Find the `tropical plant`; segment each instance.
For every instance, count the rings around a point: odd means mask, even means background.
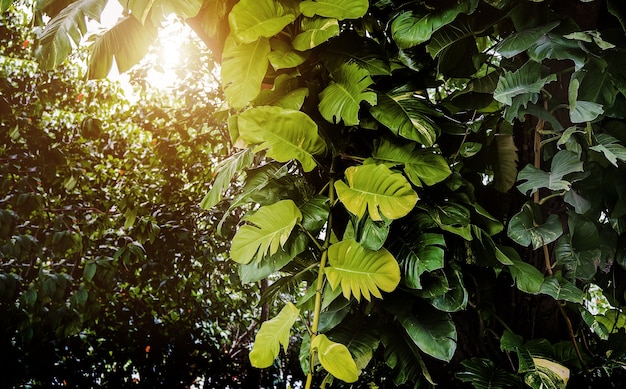
[[[317,0],[168,1],[181,7],[182,13],[221,61],[221,83],[230,108],[228,125],[231,143],[242,150],[226,160],[202,206],[208,209],[219,205],[228,182],[244,180],[227,209],[244,211],[230,251],[244,281],[269,283],[262,301],[285,300],[282,311],[260,327],[250,360],[257,367],[270,366],[283,348],[293,347],[288,331],[299,319],[307,328],[298,334],[301,366],[307,376],[306,385],[362,381],[379,384],[390,376],[396,385],[411,383],[417,387],[468,383],[477,388],[530,386],[534,388],[623,383],[624,329],[620,306],[624,306],[624,189],[625,135],[624,40],[626,13],[619,0],[467,0],[463,1]],[[162,2],[128,2],[127,14],[146,30],[157,25],[165,8]],[[44,28],[42,38],[59,24],[69,29],[64,41],[80,36],[80,24],[59,12]],[[593,311],[584,293],[593,284],[600,286],[611,307],[602,314]],[[42,65],[58,64],[63,56],[42,39]],[[69,5],[89,16],[99,8],[94,2],[78,1]],[[108,45],[108,57],[129,45]]]

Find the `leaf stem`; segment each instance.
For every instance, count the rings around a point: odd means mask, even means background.
[[[322,294],[325,277],[324,276],[324,271],[328,255],[328,250],[332,233],[332,212],[329,212],[327,223],[326,234],[323,246],[321,247],[322,253],[318,273],[316,285],[315,302],[313,314],[313,320],[311,328],[310,344],[312,345],[318,330],[322,301]],[[335,159],[332,160],[330,171],[330,177],[328,185],[330,204],[332,209],[335,199],[334,183],[335,177]],[[309,352],[309,371],[307,375],[307,380],[305,385],[305,389],[310,389],[312,384],[314,363],[314,352],[311,345]]]

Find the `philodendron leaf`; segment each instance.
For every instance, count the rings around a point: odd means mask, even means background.
[[[530,264],[522,261],[514,260],[512,265],[508,267],[518,289],[526,293],[535,294],[539,293],[544,281],[544,276],[539,270]]]
[[[317,18],[304,18],[301,23],[301,32],[293,39],[292,44],[295,49],[301,51],[305,51],[313,48],[327,41],[331,38],[338,35],[340,31],[339,24],[337,19],[316,17]]]
[[[603,154],[606,159],[612,164],[616,167],[618,167],[618,160],[626,163],[626,147],[619,143],[618,139],[615,138],[607,134],[597,134],[595,137],[598,144],[594,146],[590,147],[590,149]]]
[[[367,70],[354,63],[345,63],[331,73],[333,80],[320,94],[319,111],[326,120],[332,123],[339,123],[342,119],[346,126],[359,125],[359,112],[360,104],[363,100],[371,105],[375,105],[377,101],[376,93],[367,89],[373,82]]]
[[[595,102],[578,100],[578,91],[580,83],[579,80],[574,78],[570,81],[568,93],[569,107],[570,119],[572,123],[583,123],[593,121],[600,115],[604,113],[603,105]]]
[[[222,162],[216,167],[217,175],[211,189],[206,195],[200,204],[201,207],[206,210],[210,209],[221,201],[224,192],[230,184],[231,181],[236,174],[241,172],[252,164],[254,155],[249,149],[245,149],[234,154]]]
[[[278,355],[280,351],[281,344],[285,352],[289,344],[289,335],[291,328],[298,317],[300,311],[289,301],[283,308],[279,314],[274,318],[263,323],[255,338],[254,343],[249,355],[250,361],[252,365],[258,368],[265,368],[271,366]]]
[[[318,358],[323,368],[335,377],[345,382],[350,383],[357,381],[359,374],[356,364],[349,351],[345,345],[331,341],[323,334],[319,334],[312,339],[311,348],[317,351]]]
[[[552,297],[556,300],[561,300],[575,303],[582,304],[584,292],[577,288],[575,284],[561,277],[546,277],[540,289],[540,293],[548,295]]]
[[[512,72],[507,71],[499,77],[498,83],[493,95],[494,99],[509,106],[513,104],[513,98],[517,96],[529,95],[526,101],[530,101],[530,95],[539,93],[545,84],[556,80],[556,74],[551,74],[543,78],[537,76],[541,74],[541,65],[533,61],[529,61],[516,71]]]
[[[377,221],[383,220],[381,214],[391,220],[400,218],[408,214],[413,208],[417,202],[418,196],[404,176],[400,173],[395,173],[383,165],[366,164],[366,165],[349,167],[345,172],[348,185],[342,181],[335,182],[335,187],[339,199],[350,212],[361,218],[367,209],[372,220]]]
[[[571,182],[565,179],[565,176],[571,173],[580,172],[584,171],[583,163],[575,152],[567,150],[560,150],[553,158],[551,164],[551,172],[546,172],[536,168],[529,164],[519,173],[518,180],[524,182],[518,185],[518,189],[523,193],[530,195],[540,188],[547,188],[554,191],[568,191],[571,187]]]
[[[478,4],[478,0],[469,0],[455,3],[452,7],[445,9],[441,9],[423,14],[419,14],[413,11],[407,11],[399,14],[393,21],[391,27],[392,38],[400,49],[406,49],[420,44],[429,40],[434,32],[453,21],[459,14],[463,13],[470,14],[475,10]]]
[[[262,207],[255,213],[245,219],[249,224],[241,226],[235,235],[232,242],[230,254],[232,259],[239,263],[245,264],[249,263],[254,259],[259,262],[266,254],[273,255],[285,244],[297,222],[302,219],[302,215],[295,203],[291,200],[283,200],[274,204]]]
[[[232,9],[228,18],[231,30],[239,41],[243,43],[250,43],[255,41],[262,36],[268,38],[277,34],[286,26],[295,20],[295,15],[286,12],[280,2],[272,0],[240,0]]]
[[[268,56],[270,63],[275,70],[294,68],[302,64],[308,57],[309,53],[305,53],[295,50],[293,46],[288,42],[277,39],[270,39],[270,45],[272,50]],[[278,77],[286,78],[289,79],[289,76],[283,74]],[[274,83],[274,89],[279,84],[276,80]]]
[[[270,46],[268,38],[261,38],[250,43],[238,43],[232,35],[226,39],[223,54],[223,59],[221,69],[222,86],[224,84],[224,92],[230,105],[236,109],[241,109],[256,97],[261,92],[261,85],[269,66],[268,55],[270,52]]]
[[[316,15],[329,18],[334,18],[339,20],[350,19],[356,19],[365,15],[369,7],[369,3],[368,0],[317,0],[311,1],[307,0],[300,3],[300,10],[306,17],[312,17]]]
[[[381,142],[377,143],[372,155],[374,158],[396,164],[400,164],[404,165],[404,172],[412,183],[417,186],[424,184],[430,186],[445,180],[451,173],[450,167],[444,157],[432,149],[416,150],[417,144],[413,143],[409,143],[402,145],[388,141],[384,139]]]
[[[441,131],[435,122],[424,113],[430,110],[426,101],[414,92],[398,89],[385,93],[379,93],[376,105],[370,108],[370,112],[375,119],[387,127],[395,134],[404,138],[416,141],[430,147],[435,143]]]
[[[563,233],[562,225],[557,215],[551,214],[548,218],[545,223],[541,224],[536,220],[532,203],[527,203],[523,206],[522,210],[512,217],[509,223],[507,233],[510,238],[519,244],[526,247],[532,244],[533,250],[552,242],[559,238]]]
[[[507,58],[510,58],[525,51],[536,43],[538,39],[556,27],[561,22],[557,21],[553,21],[553,22],[531,29],[518,32],[505,39],[499,43],[496,49],[498,53]]]
[[[382,298],[380,291],[391,292],[396,288],[400,280],[400,270],[398,264],[392,254],[385,249],[375,251],[364,248],[354,240],[345,240],[338,243],[331,245],[328,251],[328,259],[330,266],[325,269],[328,280],[334,289],[341,286],[344,297],[348,299],[353,295],[359,301],[362,294],[369,302],[372,295],[378,298]]]
[[[293,159],[298,160],[302,165],[303,170],[307,172],[313,170],[316,165],[314,155],[322,154],[326,148],[324,140],[318,135],[316,123],[306,114],[300,111],[273,106],[260,106],[249,109],[238,115],[237,124],[240,138],[249,144],[256,145],[255,151],[267,149],[266,155],[279,162],[286,162]]]
[[[398,314],[398,319],[411,339],[419,348],[423,352],[435,358],[446,362],[451,360],[456,350],[457,342],[457,333],[455,325],[451,318],[450,314],[439,311],[433,308],[425,308],[420,310],[419,316],[408,312]]]

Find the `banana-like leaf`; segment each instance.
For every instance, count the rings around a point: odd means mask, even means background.
[[[315,47],[327,41],[331,38],[338,35],[340,31],[339,24],[337,19],[316,17],[317,18],[304,18],[301,23],[301,32],[293,39],[292,44],[295,49],[301,51],[306,51]]]
[[[359,374],[356,364],[351,355],[348,349],[345,345],[331,341],[325,334],[319,334],[312,339],[311,346],[317,353],[318,358],[323,368],[335,377],[345,382],[350,383],[357,381]]]
[[[280,351],[281,344],[285,352],[289,344],[289,334],[292,327],[298,317],[300,311],[289,301],[283,308],[279,314],[274,318],[263,323],[255,338],[253,346],[249,356],[252,365],[258,368],[265,368],[271,366],[278,355]]]
[[[237,43],[236,39],[231,35],[226,40],[224,48],[221,70],[222,85],[224,85],[224,91],[229,104],[236,109],[242,108],[259,95],[262,83],[269,66],[268,55],[271,49],[268,38],[261,38],[254,42],[243,44]]]
[[[540,170],[529,164],[518,173],[518,180],[524,182],[518,185],[518,189],[523,193],[528,194],[532,194],[537,190],[541,188],[547,188],[554,191],[566,191],[570,190],[572,183],[564,178],[566,175],[577,172],[583,172],[583,163],[575,152],[567,150],[560,150],[553,158],[551,164],[551,171],[547,172]]]
[[[416,150],[417,144],[411,142],[404,145],[398,144],[384,139],[375,145],[375,149],[372,155],[375,159],[383,160],[395,164],[400,164],[404,165],[404,172],[412,183],[417,186],[422,186],[422,183],[429,186],[433,185],[446,179],[451,173],[450,167],[444,157],[432,149],[428,149]]]
[[[429,147],[435,143],[441,131],[435,122],[424,113],[429,109],[426,102],[416,94],[416,92],[399,89],[384,93],[378,93],[378,103],[370,109],[370,112],[375,119],[387,127],[395,134],[402,137],[419,142]]]
[[[230,254],[232,259],[237,262],[243,264],[249,263],[253,260],[260,261],[266,254],[273,255],[286,243],[294,227],[302,218],[301,212],[292,200],[283,200],[274,204],[262,207],[255,213],[245,219],[249,224],[241,226],[233,238]]]
[[[341,286],[345,298],[349,299],[352,294],[359,301],[362,294],[369,302],[372,295],[378,298],[382,298],[380,291],[391,292],[396,288],[400,280],[400,270],[398,264],[392,254],[385,249],[374,251],[366,249],[353,240],[345,240],[330,246],[328,253],[329,267],[325,269],[327,277],[333,289]]]
[[[514,72],[506,72],[500,76],[495,90],[493,96],[494,99],[504,104],[511,106],[515,97],[520,96],[526,96],[520,104],[531,101],[531,96],[540,92],[546,84],[556,80],[556,74],[551,74],[543,78],[536,76],[541,74],[541,65],[534,61],[529,61]]]
[[[255,151],[267,149],[266,155],[279,162],[286,162],[293,159],[299,160],[305,172],[313,170],[317,164],[313,156],[321,154],[326,150],[326,144],[317,131],[317,125],[308,115],[299,111],[270,106],[261,106],[250,109],[238,115],[238,129],[240,138],[251,145],[257,145]]]
[[[295,15],[285,12],[284,8],[279,2],[272,0],[240,0],[232,9],[228,17],[231,30],[240,43],[250,43],[255,41],[261,37],[269,38],[277,34],[286,26],[295,20]]]
[[[87,32],[86,18],[88,18],[99,21],[100,16],[108,0],[77,0],[66,7],[48,22],[40,37],[40,45],[37,50],[37,58],[40,65],[45,69],[52,69],[61,63],[69,54],[72,50],[72,47],[78,45],[82,37]]]
[[[436,11],[419,14],[413,11],[408,11],[400,13],[393,21],[391,27],[391,31],[393,39],[400,49],[407,49],[429,40],[434,32],[453,21],[459,14],[464,13],[469,14],[475,11],[478,4],[478,0],[470,0],[459,2],[447,9],[441,9],[441,7]]]
[[[268,56],[270,63],[275,70],[294,68],[302,64],[309,57],[309,52],[296,51],[290,43],[277,39],[271,39],[270,41],[271,51]],[[286,76],[285,74],[280,76]]]
[[[510,58],[525,51],[535,44],[543,36],[560,24],[560,21],[554,21],[545,25],[539,26],[531,29],[518,32],[501,41],[496,48],[497,52],[506,58]]]
[[[201,207],[206,210],[210,209],[221,201],[223,194],[236,174],[241,172],[252,164],[254,155],[250,149],[245,149],[234,154],[222,162],[216,167],[217,175],[211,189],[206,195],[200,204]]]
[[[332,123],[339,123],[342,119],[346,126],[359,125],[359,116],[358,114],[361,102],[365,101],[371,105],[376,105],[377,99],[376,93],[367,89],[373,82],[367,70],[354,63],[343,64],[332,73],[333,80],[320,94],[319,111],[326,120]]]
[[[371,219],[375,221],[383,220],[381,214],[388,219],[397,219],[407,215],[414,207],[418,199],[417,193],[413,190],[410,184],[402,174],[393,172],[384,165],[365,164],[367,165],[349,167],[345,172],[348,185],[342,181],[335,182],[335,187],[339,199],[349,211],[361,219],[367,210]]]
[[[308,0],[300,2],[300,10],[306,17],[312,17],[316,15],[329,18],[334,18],[339,20],[350,19],[356,19],[365,15],[369,7],[369,3],[368,0]]]
[[[462,371],[456,373],[456,377],[463,382],[470,382],[475,389],[491,389],[498,388],[502,389],[512,387],[519,387],[520,380],[518,376],[509,371],[501,368],[497,368],[492,360],[484,358],[471,358],[461,362],[463,367]]]

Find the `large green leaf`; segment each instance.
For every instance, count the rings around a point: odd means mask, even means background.
[[[509,266],[508,268],[513,278],[518,289],[526,293],[535,294],[539,293],[544,282],[544,276],[539,270],[530,264],[522,261],[513,260],[513,265]]]
[[[398,320],[404,328],[411,339],[419,348],[423,352],[434,358],[447,362],[451,360],[456,350],[457,342],[457,333],[455,325],[450,315],[432,308],[423,307],[418,315],[407,312],[398,314]]]
[[[272,158],[279,162],[286,162],[293,159],[299,160],[305,172],[313,170],[317,165],[313,155],[323,154],[326,149],[326,144],[317,131],[317,124],[307,115],[300,111],[270,106],[261,106],[250,109],[238,115],[237,124],[240,138],[250,145],[256,145],[255,151],[266,149],[267,156]]]
[[[349,351],[345,345],[331,341],[323,333],[314,337],[311,343],[311,347],[317,351],[317,356],[323,368],[335,377],[345,382],[350,383],[357,381],[359,374],[356,364]]]
[[[394,224],[389,242],[389,249],[398,261],[401,269],[403,284],[409,288],[414,289],[421,289],[422,285],[419,277],[425,272],[429,272],[444,268],[444,249],[446,246],[444,238],[442,234],[432,232],[428,232],[428,230],[437,226],[431,218],[425,213],[413,213],[399,224]]]
[[[525,51],[536,44],[537,40],[555,28],[560,22],[558,21],[554,21],[545,25],[539,26],[531,29],[518,32],[501,41],[496,49],[498,53],[507,58],[511,58],[516,55]]]
[[[518,244],[526,247],[532,244],[533,249],[536,249],[552,242],[559,238],[563,233],[561,223],[557,215],[551,214],[543,224],[535,215],[540,215],[540,210],[533,209],[537,207],[530,203],[525,203],[522,210],[513,216],[508,224],[507,235]]]
[[[239,263],[245,264],[250,263],[253,259],[259,261],[267,254],[273,255],[285,244],[297,222],[302,219],[302,215],[295,203],[291,200],[282,200],[275,204],[261,207],[257,212],[245,219],[249,224],[241,226],[235,235],[232,242],[230,254],[232,259]]]
[[[307,0],[300,2],[300,10],[306,17],[312,17],[316,15],[329,18],[334,18],[339,20],[350,19],[356,19],[365,15],[369,7],[369,2],[366,0]]]
[[[368,88],[373,82],[367,70],[354,63],[345,63],[331,73],[333,80],[319,95],[320,99],[319,110],[323,117],[328,121],[332,123],[339,123],[342,119],[346,126],[359,125],[359,112],[360,104],[363,100],[371,105],[376,105],[377,97],[375,92],[368,90]]]
[[[458,266],[453,266],[450,268],[446,268],[445,273],[448,280],[449,290],[444,294],[428,299],[429,303],[440,311],[447,312],[455,312],[466,309],[469,297],[469,293],[465,287],[463,280],[463,275]]]
[[[237,109],[241,109],[256,97],[261,92],[261,85],[265,76],[269,66],[268,55],[271,49],[268,38],[261,38],[256,41],[249,43],[237,43],[236,39],[231,35],[226,39],[223,54],[223,59],[221,69],[221,77],[225,95],[230,105]]]
[[[387,127],[396,135],[419,142],[427,146],[432,146],[436,141],[441,131],[435,122],[425,114],[429,109],[426,101],[415,92],[401,89],[397,89],[386,93],[378,93],[378,102],[375,106],[371,107],[370,112],[374,118]]]
[[[205,210],[210,209],[221,201],[223,194],[230,184],[233,178],[236,174],[241,172],[252,164],[254,155],[250,149],[245,149],[234,154],[227,159],[223,161],[215,168],[217,172],[217,176],[214,181],[212,187],[201,202],[200,205]]]
[[[561,300],[575,303],[582,304],[584,292],[577,288],[575,284],[561,277],[552,276],[545,278],[539,292],[550,296],[557,300]]]
[[[333,37],[339,35],[340,31],[337,19],[316,17],[317,18],[304,18],[301,23],[301,32],[293,39],[292,44],[295,49],[301,51],[305,51],[313,48],[327,41]]]
[[[507,370],[501,368],[497,368],[492,360],[484,358],[478,358],[474,357],[461,362],[463,369],[456,374],[456,377],[463,382],[470,382],[475,389],[502,389],[510,387],[519,387],[519,380],[518,376]]]
[[[612,164],[616,167],[618,167],[618,160],[626,163],[626,147],[619,143],[617,139],[609,135],[605,134],[597,134],[595,138],[598,143],[594,146],[590,147],[590,149],[603,154],[606,159]]]
[[[395,165],[401,164],[404,165],[404,172],[412,183],[417,186],[424,184],[430,186],[445,180],[451,173],[450,167],[444,157],[432,149],[426,149],[416,150],[418,144],[412,143],[400,144],[383,139],[376,144],[372,156],[377,159],[389,162]]]
[[[565,271],[565,277],[571,280],[579,279],[590,280],[595,274],[597,270],[597,266],[602,263],[601,259],[602,255],[600,235],[594,222],[590,219],[572,212],[568,213],[568,225],[569,233],[561,237],[557,242],[554,250],[557,265],[563,266]]]
[[[272,0],[240,0],[232,9],[228,17],[230,28],[239,42],[246,43],[250,43],[255,41],[261,37],[269,38],[277,34],[286,26],[295,20],[295,15],[286,12],[280,2]]]
[[[573,123],[583,123],[593,121],[604,112],[603,105],[596,102],[578,100],[578,92],[580,84],[579,79],[572,79],[569,84],[568,95],[570,119]]]
[[[551,74],[545,77],[538,77],[541,73],[541,65],[533,61],[529,61],[514,72],[507,71],[499,77],[498,83],[493,95],[494,99],[502,103],[509,105],[513,105],[513,98],[517,96],[525,96],[529,94],[538,94],[544,86],[548,83],[556,80],[556,74]],[[524,102],[530,101],[530,97],[525,97]]]
[[[380,342],[380,336],[377,324],[370,316],[365,318],[359,315],[355,315],[347,318],[341,322],[342,323],[326,335],[333,341],[341,343],[347,346],[354,360],[359,371],[365,369],[374,356]]]
[[[408,214],[417,203],[418,197],[410,184],[402,174],[393,172],[384,165],[367,164],[346,169],[345,174],[348,184],[341,181],[335,181],[335,187],[339,199],[348,210],[360,218],[368,211],[371,219],[375,221],[383,220],[381,214],[388,219],[398,219]]]
[[[536,168],[530,164],[520,171],[518,177],[518,181],[526,181],[518,185],[518,189],[523,193],[528,194],[532,194],[537,190],[541,188],[547,188],[554,191],[568,191],[571,187],[571,182],[565,179],[566,175],[577,172],[581,172],[584,170],[582,161],[580,161],[578,155],[574,152],[567,150],[560,150],[553,158],[551,164],[551,172],[546,172]]]
[[[468,208],[465,206],[456,202],[445,199],[445,200],[423,207],[442,230],[456,234],[468,241],[472,241],[470,218],[471,214]]]
[[[534,45],[529,48],[527,52],[532,60],[539,63],[547,59],[566,60],[570,60],[574,62],[575,70],[580,70],[585,64],[587,57],[586,53],[580,46],[578,42],[566,39],[559,34],[553,34],[549,33],[542,36],[536,41]]]
[[[270,45],[272,51],[268,54],[268,58],[274,70],[293,68],[302,64],[308,57],[308,53],[297,51],[294,48],[290,43],[277,39],[270,39]],[[284,78],[289,76],[283,74],[282,77]],[[277,82],[275,80],[274,86],[276,87]]]
[[[400,49],[406,49],[417,45],[430,39],[433,33],[442,27],[452,22],[459,14],[464,13],[469,14],[475,11],[478,4],[478,0],[467,0],[469,1],[458,2],[451,7],[446,9],[439,9],[432,12],[426,12],[422,15],[412,11],[401,12],[393,21],[391,27],[392,37]]]
[[[107,77],[112,65],[114,57],[119,72],[123,73],[139,62],[144,57],[157,35],[157,30],[149,25],[143,25],[131,15],[121,20],[114,26],[98,37],[90,49],[91,53],[89,59],[88,78],[95,79]]]
[[[461,23],[454,23],[447,25],[433,33],[431,39],[426,48],[432,58],[435,58],[445,50],[455,44],[455,43],[463,41],[463,39],[473,36],[474,33],[471,25],[465,21]]]
[[[275,78],[272,89],[263,89],[253,101],[253,106],[271,105],[293,110],[300,110],[309,92],[308,88],[299,86],[298,77],[282,74]],[[278,61],[284,60],[288,61],[285,56],[280,59],[275,59]],[[278,57],[282,55],[281,53],[275,53]],[[270,61],[272,61],[272,53],[270,53]],[[282,53],[288,56],[289,54]]]
[[[393,370],[393,382],[397,385],[402,385],[408,382],[417,383],[424,377],[431,385],[435,384],[430,375],[420,353],[419,349],[404,330],[395,326],[385,326],[381,332],[381,340],[384,346],[384,353],[385,363]]]
[[[394,257],[385,249],[375,251],[364,248],[354,240],[345,240],[330,246],[328,253],[329,267],[325,269],[328,280],[334,289],[341,286],[344,297],[348,299],[353,295],[359,301],[362,294],[369,302],[371,295],[382,299],[380,291],[391,292],[396,288],[400,280],[400,269]]]
[[[298,317],[300,311],[289,301],[283,308],[279,314],[274,318],[263,323],[255,338],[254,343],[249,355],[250,361],[252,365],[258,368],[265,368],[271,366],[278,355],[280,351],[280,345],[286,351],[289,344],[289,335],[291,328]]]
[[[88,18],[99,21],[100,15],[107,3],[107,0],[78,0],[71,3],[49,21],[39,37],[40,45],[37,50],[37,58],[41,66],[45,69],[52,69],[61,63],[69,54],[72,50],[73,46],[78,46],[82,37],[87,32],[86,18]]]

